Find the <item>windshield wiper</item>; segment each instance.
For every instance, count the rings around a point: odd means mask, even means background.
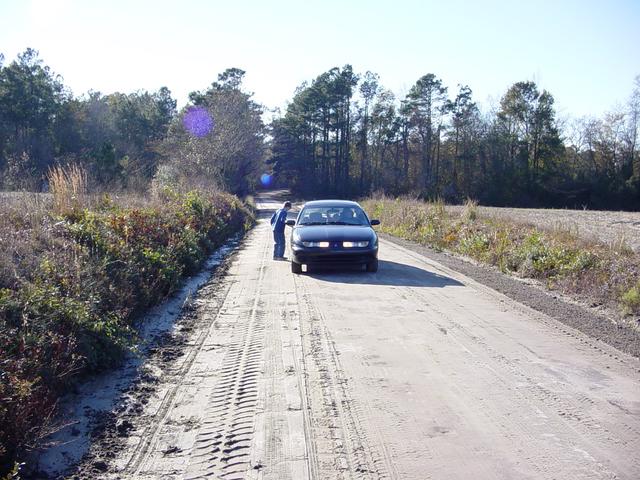
[[[300,223],[299,225],[304,226],[323,225],[327,224],[324,222],[323,222],[308,222],[304,223]]]
[[[334,225],[348,225],[348,223],[340,221],[333,221],[331,222],[327,222],[327,224]]]

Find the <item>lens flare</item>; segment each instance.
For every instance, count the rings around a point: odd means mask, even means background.
[[[267,187],[271,185],[273,180],[273,176],[266,173],[264,173],[260,178],[260,180],[263,186]]]
[[[214,126],[214,122],[208,111],[203,107],[190,107],[184,116],[183,123],[186,130],[196,137],[203,137],[210,133]]]

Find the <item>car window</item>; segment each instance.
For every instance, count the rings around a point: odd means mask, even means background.
[[[361,208],[352,206],[344,207],[324,206],[322,207],[305,207],[300,215],[299,225],[369,225],[368,219]]]

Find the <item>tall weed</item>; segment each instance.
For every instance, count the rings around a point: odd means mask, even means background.
[[[47,176],[50,190],[53,196],[53,204],[54,212],[61,214],[76,211],[85,207],[88,190],[88,176],[86,170],[82,166],[75,164],[65,166],[59,165],[51,167],[48,171]]]

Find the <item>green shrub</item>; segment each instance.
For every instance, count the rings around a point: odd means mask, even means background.
[[[462,237],[458,244],[458,251],[470,257],[480,260],[486,259],[490,249],[491,243],[488,237],[484,232],[476,231],[469,235]]]
[[[638,283],[627,290],[621,295],[620,300],[624,308],[627,313],[636,314],[640,313],[640,281]]]

